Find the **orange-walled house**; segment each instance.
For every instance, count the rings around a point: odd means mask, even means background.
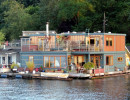
[[[100,72],[104,73],[105,72],[113,72],[117,68],[121,70],[123,70],[126,65],[125,52],[125,34],[111,33],[93,33],[77,32],[70,33],[72,32],[58,34],[54,31],[49,31],[49,34],[45,31],[23,31],[23,35],[21,37],[21,54],[20,52],[21,58],[21,66],[25,67],[28,60],[33,61],[36,67],[38,67],[43,66],[44,68],[51,69],[66,69],[71,63],[75,63],[77,65],[82,65],[87,62],[93,62],[95,65],[95,72],[98,73],[100,68]]]

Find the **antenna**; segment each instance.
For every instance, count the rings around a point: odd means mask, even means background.
[[[103,31],[105,34],[105,28],[107,27],[105,27],[107,19],[106,21],[105,11],[104,13],[104,17],[103,24]]]

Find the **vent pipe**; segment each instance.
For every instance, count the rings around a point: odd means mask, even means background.
[[[49,22],[47,22],[46,27],[46,34],[48,38],[49,35]]]

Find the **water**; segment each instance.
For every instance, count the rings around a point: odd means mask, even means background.
[[[78,80],[68,81],[50,80],[33,80],[15,79],[6,79],[0,78],[0,100],[130,100],[130,75],[126,75],[122,76],[114,77],[101,79],[89,80]]]

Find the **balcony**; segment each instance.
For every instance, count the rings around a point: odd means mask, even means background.
[[[21,50],[22,52],[37,51],[63,51],[78,52],[84,52],[82,51],[87,52],[99,52],[103,51],[103,45],[97,44],[99,45],[92,45],[88,44],[90,45],[83,43],[71,41],[71,42],[69,41],[67,41],[63,43],[56,43],[56,44],[54,43],[50,44],[52,43],[38,44],[32,44],[28,45],[30,44],[24,45],[26,44],[22,45],[22,49]]]
[[[1,49],[5,48],[3,49],[21,49],[21,43],[19,42],[9,42],[11,43],[6,42],[4,43],[0,46]]]

